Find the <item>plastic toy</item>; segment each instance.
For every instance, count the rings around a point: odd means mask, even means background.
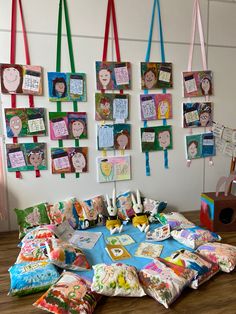
[[[106,222],[106,227],[109,231],[110,229],[110,234],[113,234],[117,232],[121,233],[120,232],[122,231],[123,227],[119,218],[118,217],[118,210],[116,206],[116,192],[114,188],[113,190],[112,204],[111,206],[111,202],[107,194],[106,196],[107,204],[108,218]]]
[[[141,202],[141,199],[139,190],[137,190],[137,203],[133,194],[131,194],[132,201],[133,203],[133,207],[135,214],[135,215],[132,219],[132,223],[134,227],[138,227],[141,232],[145,232],[146,233],[149,229],[149,223],[147,215],[143,213],[143,206]]]

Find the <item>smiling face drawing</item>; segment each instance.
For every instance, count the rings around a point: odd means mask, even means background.
[[[157,77],[155,72],[153,71],[155,70],[150,69],[148,70],[144,73],[144,83],[146,88],[150,89],[154,87],[154,86],[157,82]]]
[[[161,101],[159,104],[158,110],[159,116],[158,118],[167,118],[169,113],[169,103],[166,101]]]
[[[170,132],[168,131],[163,131],[158,134],[158,139],[160,147],[163,147],[161,148],[166,149],[170,144]]]
[[[196,141],[192,141],[189,143],[188,150],[188,154],[189,158],[193,158],[196,157],[196,156],[198,152],[198,142]]]
[[[21,131],[22,127],[22,123],[21,119],[17,116],[13,116],[10,120],[9,122],[12,133],[13,131],[13,136],[16,137],[18,136]]]
[[[105,177],[109,177],[111,175],[113,167],[113,164],[107,160],[102,160],[100,164],[101,171],[102,173]]]
[[[72,133],[75,138],[79,138],[83,132],[84,130],[84,124],[83,122],[78,120],[79,121],[74,121],[72,124]]]
[[[118,146],[119,144],[119,149],[125,149],[128,143],[128,139],[127,135],[123,134],[119,134],[121,135],[118,135],[117,140]]]
[[[98,74],[99,80],[101,84],[103,86],[103,90],[104,88],[105,90],[110,82],[111,78],[111,74],[109,70],[107,69],[101,69]]]
[[[16,68],[12,67],[7,67],[9,68],[5,68],[3,72],[3,82],[4,86],[9,93],[15,93],[17,90],[20,84],[21,79],[20,74],[20,73]]]
[[[39,152],[30,152],[29,157],[29,163],[34,166],[35,171],[38,167],[39,166],[42,164],[43,160],[43,152],[41,151],[37,151]]]
[[[77,152],[72,156],[72,163],[75,169],[75,172],[83,172],[83,168],[84,169],[86,165],[86,161],[84,155],[82,154],[83,153]]]

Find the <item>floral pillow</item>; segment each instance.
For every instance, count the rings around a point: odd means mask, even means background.
[[[71,272],[65,271],[61,276],[57,282],[49,288],[49,290],[38,299],[33,305],[38,308],[48,311],[55,314],[78,313],[89,314],[93,313],[95,307],[101,296],[91,291],[89,282],[83,279],[77,274]]]
[[[38,261],[36,262],[29,262],[31,263],[25,262],[20,264],[16,264],[9,269],[11,284],[9,294],[12,295],[22,296],[28,294],[36,293],[37,292],[46,290],[58,279],[60,275],[55,266],[45,261]]]
[[[46,251],[46,243],[45,239],[37,239],[35,240],[30,240],[26,242],[22,243],[21,251],[20,252],[17,258],[16,264],[17,263],[27,262],[47,260],[48,259]]]
[[[161,224],[165,225],[168,224],[170,225],[171,230],[178,229],[182,229],[194,227],[195,225],[187,219],[180,213],[176,212],[173,212],[169,213],[163,213],[157,214],[157,217]]]
[[[190,248],[195,249],[199,246],[205,243],[209,242],[220,241],[221,237],[215,233],[211,232],[208,230],[202,229],[198,227],[196,228],[191,228],[171,231],[171,236],[177,241]]]
[[[47,203],[40,203],[40,204],[29,207],[25,209],[19,209],[15,208],[14,210],[17,216],[17,220],[19,227],[20,235],[19,233],[19,238],[21,238],[27,233],[27,229],[44,224],[48,224],[50,223],[47,212]]]
[[[77,225],[77,216],[76,212],[74,208],[74,204],[77,200],[74,198],[70,198],[63,201],[56,202],[55,204],[51,205],[48,206],[48,215],[51,224],[59,225],[60,224],[66,220],[68,220],[70,224],[74,227],[78,226]]]
[[[236,265],[236,246],[233,246],[228,244],[213,242],[215,243],[207,243],[200,246],[196,251],[198,253],[204,257],[208,260],[219,265],[221,271],[229,273],[229,272],[233,271]]]
[[[103,295],[110,296],[140,297],[144,296],[146,294],[140,284],[137,273],[136,268],[133,266],[126,265],[121,263],[108,265],[104,264],[98,264],[93,266],[94,272],[93,282],[92,283],[91,290]]]
[[[149,264],[143,269],[139,273],[140,282],[143,286],[145,292],[167,308],[172,303],[179,297],[182,291],[185,287],[189,285],[192,280],[196,276],[197,272],[181,266],[176,265],[160,258],[156,258],[153,262]]]
[[[175,264],[197,271],[197,275],[196,276],[193,280],[190,285],[191,288],[195,289],[199,288],[197,287],[202,284],[208,280],[213,276],[219,271],[219,266],[216,264],[210,262],[205,259],[198,254],[191,252],[187,250],[182,250],[172,253],[170,257],[164,259]]]
[[[81,249],[73,247],[70,243],[64,242],[58,239],[49,239],[46,244],[47,254],[50,261],[52,263],[62,268],[74,270],[78,270],[76,271],[90,269],[90,266],[85,255]]]

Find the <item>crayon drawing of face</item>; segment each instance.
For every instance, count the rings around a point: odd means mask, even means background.
[[[52,93],[54,97],[62,98],[66,96],[67,91],[67,87],[65,79],[62,77],[58,77],[53,80],[53,89]]]
[[[5,68],[3,72],[3,82],[4,86],[8,91],[9,93],[13,92],[17,92],[16,91],[19,86],[21,80],[20,73],[17,68],[11,67],[7,67],[9,68]]]
[[[151,69],[147,70],[144,74],[144,83],[146,88],[150,89],[154,87],[157,82],[157,76],[154,70],[155,69]]]
[[[121,150],[126,148],[128,143],[128,136],[126,134],[122,133],[120,135],[119,133],[116,139],[116,140],[118,144],[118,149],[122,149]]]
[[[211,86],[211,82],[209,78],[208,77],[204,77],[204,79],[203,77],[200,84],[203,95],[208,95],[210,92]]]
[[[202,127],[206,127],[208,125],[210,118],[210,113],[206,111],[207,112],[201,112],[199,116],[200,124]]]
[[[12,133],[13,131],[13,136],[16,137],[20,134],[22,127],[22,123],[21,119],[17,116],[13,116],[10,120],[9,122]]]
[[[188,156],[189,158],[193,158],[196,157],[196,156],[198,152],[198,142],[196,141],[191,141],[190,143],[189,141],[188,148]]]
[[[44,152],[40,150],[33,150],[35,151],[30,151],[30,153],[28,155],[28,161],[33,167],[34,165],[34,169],[37,170],[39,166],[43,163]]]
[[[108,117],[110,113],[110,103],[108,99],[104,98],[103,98],[100,104],[100,106],[102,113],[103,116]]]
[[[78,152],[74,152],[72,158],[72,162],[74,169],[75,167],[75,172],[83,172],[83,168],[84,169],[86,165],[86,161],[85,157],[82,153]]]
[[[158,134],[158,139],[160,147],[163,147],[161,148],[166,149],[170,144],[170,133],[167,129],[166,131],[163,131]]]
[[[159,119],[168,118],[169,116],[169,105],[168,101],[164,100],[165,101],[161,101],[158,106],[158,117]]]
[[[102,175],[106,178],[108,178],[113,175],[113,164],[106,159],[103,159],[100,164],[100,167]]]
[[[107,69],[101,69],[98,74],[99,80],[104,90],[105,89],[106,89],[109,84],[111,80],[111,72]]]
[[[77,121],[72,122],[72,133],[75,138],[79,138],[84,131],[85,127],[83,121],[79,120],[75,120]]]

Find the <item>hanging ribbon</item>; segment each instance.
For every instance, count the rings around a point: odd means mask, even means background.
[[[10,62],[11,64],[15,64],[15,60],[16,46],[16,35],[17,13],[17,0],[12,0],[12,7],[11,28],[11,39],[10,58]],[[26,30],[23,12],[22,4],[21,0],[18,0],[19,5],[20,13],[22,28],[23,37],[25,54],[26,58],[26,65],[30,65],[30,57],[28,43]],[[12,108],[16,108],[16,95],[12,93],[11,98],[11,106]],[[32,109],[34,106],[34,99],[33,95],[29,95],[28,97],[29,101],[29,105]],[[20,178],[22,177],[20,171],[16,171],[16,178]],[[37,136],[33,136],[33,140],[35,144],[39,141],[38,140]],[[13,137],[13,143],[16,144],[18,143],[18,139],[17,137]],[[39,170],[35,170],[36,177],[40,177],[40,172]]]
[[[194,45],[196,29],[196,23],[198,26],[198,30],[200,39],[201,53],[203,69],[205,72],[207,69],[207,63],[205,45],[204,35],[203,30],[201,14],[199,0],[194,0],[193,10],[192,19],[192,30],[190,46],[189,50],[188,67],[188,72],[192,72],[193,53],[194,49]],[[209,156],[209,164],[211,167],[214,163],[213,162],[213,158]],[[187,160],[187,167],[190,167],[191,163],[191,160]],[[209,101],[209,95],[205,96],[205,101]],[[190,128],[189,133],[192,134],[192,128]],[[191,102],[191,100],[189,97],[188,101]]]
[[[164,64],[165,60],[165,53],[164,44],[163,33],[161,17],[161,13],[160,4],[159,0],[154,0],[153,5],[151,22],[148,41],[148,45],[146,53],[145,62],[149,62],[150,58],[152,41],[153,33],[153,29],[155,17],[156,7],[157,9],[157,17],[158,21],[160,42],[161,54],[161,60]],[[150,176],[150,170],[149,153],[145,152],[146,175],[146,176]],[[164,166],[167,170],[168,168],[168,153],[167,149],[164,149]],[[163,119],[163,126],[167,126],[167,122],[166,119]],[[145,88],[144,93],[144,94],[148,94],[150,92],[146,89]],[[163,88],[162,91],[165,95],[166,91],[166,88]],[[144,127],[147,127],[147,121],[144,121]]]
[[[67,39],[69,54],[71,70],[71,73],[75,73],[75,64],[74,59],[73,48],[71,32],[69,17],[68,11],[67,2],[66,0],[60,0],[59,2],[58,19],[57,40],[57,47],[56,68],[56,72],[60,72],[61,70],[61,48],[62,26],[62,14],[63,8],[64,6],[64,11],[65,21],[66,27]],[[73,101],[73,108],[74,112],[78,112],[78,106],[77,101]],[[61,112],[61,102],[57,101],[57,112]],[[63,146],[63,141],[59,139],[58,144],[58,145],[61,149]],[[79,139],[75,139],[75,147],[79,147]],[[65,178],[65,173],[61,173],[61,178]],[[79,178],[80,174],[76,172],[76,178]]]

